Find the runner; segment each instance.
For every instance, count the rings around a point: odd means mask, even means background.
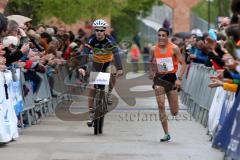
[[[180,88],[182,77],[184,73],[186,66],[184,59],[181,54],[179,48],[168,40],[169,33],[168,29],[164,28],[160,28],[158,32],[158,43],[150,49],[150,56],[149,60],[150,66],[150,79],[153,79],[153,87],[154,88],[159,110],[159,114],[163,129],[165,133],[164,137],[159,141],[163,142],[168,141],[171,139],[168,128],[168,124],[167,120],[168,120],[165,110],[164,101],[165,103],[165,93],[167,96],[171,113],[173,116],[177,116],[179,108],[178,103],[178,92],[177,92]],[[182,66],[179,74],[177,78],[176,74],[178,70],[178,62],[182,65]]]

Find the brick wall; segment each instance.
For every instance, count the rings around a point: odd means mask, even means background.
[[[174,33],[181,32],[188,32],[190,29],[190,17],[191,9],[194,5],[198,4],[201,0],[160,0],[164,3],[173,9],[173,31]]]

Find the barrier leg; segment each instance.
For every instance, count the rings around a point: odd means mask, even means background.
[[[198,118],[200,110],[200,106],[196,103],[194,101],[194,108],[195,106],[194,113],[194,117],[197,122],[198,120]]]
[[[47,105],[48,107],[47,102],[45,102],[40,106],[42,106],[44,118],[45,117],[49,115],[49,111],[47,107]]]
[[[203,119],[203,115],[204,109],[201,107],[203,106],[199,106],[198,119],[198,120],[201,124]]]
[[[208,110],[206,109],[204,109],[204,112],[202,124],[205,126],[203,127],[207,127],[208,117]]]
[[[47,103],[47,107],[50,114],[53,114],[53,108],[52,99],[51,97]]]
[[[191,114],[194,118],[195,106],[194,102],[190,97],[189,99],[189,106],[191,110]]]
[[[35,109],[37,108],[33,108],[32,111],[33,116],[34,120],[33,123],[36,124],[38,123],[38,119],[39,121],[40,119],[41,118],[36,115],[38,114],[36,110]],[[36,106],[35,105],[35,107],[36,107]]]
[[[19,117],[20,117],[21,128],[23,129],[24,128],[23,117],[22,112],[21,112]]]
[[[31,126],[32,124],[31,119],[30,110],[25,111],[27,112],[27,117],[28,125]]]
[[[39,105],[40,113],[41,113],[41,117],[44,117],[44,114],[43,109],[44,105],[43,104],[45,103],[43,103]]]

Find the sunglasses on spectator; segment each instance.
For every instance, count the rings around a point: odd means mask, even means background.
[[[97,29],[94,31],[99,32],[104,32],[106,30],[101,30]]]

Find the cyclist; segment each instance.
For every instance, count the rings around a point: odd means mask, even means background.
[[[118,47],[116,46],[114,38],[106,34],[106,29],[108,25],[104,20],[100,19],[93,21],[93,27],[95,34],[90,37],[85,45],[83,50],[83,54],[80,65],[79,73],[84,76],[86,75],[86,64],[88,60],[88,57],[91,53],[93,56],[92,71],[95,72],[106,72],[107,70],[114,58],[115,65],[117,70],[116,73],[111,75],[111,78],[114,79],[117,77],[121,76],[123,73],[123,69],[119,53]],[[89,85],[88,90],[88,98],[89,116],[88,123],[87,121],[88,126],[92,126],[93,122],[94,114],[93,108],[94,102],[93,95],[94,97],[95,90],[94,85]],[[111,98],[111,93],[113,86],[111,82],[109,86],[108,98],[108,102],[112,101]],[[109,80],[111,81],[109,82],[113,81],[115,80]]]

